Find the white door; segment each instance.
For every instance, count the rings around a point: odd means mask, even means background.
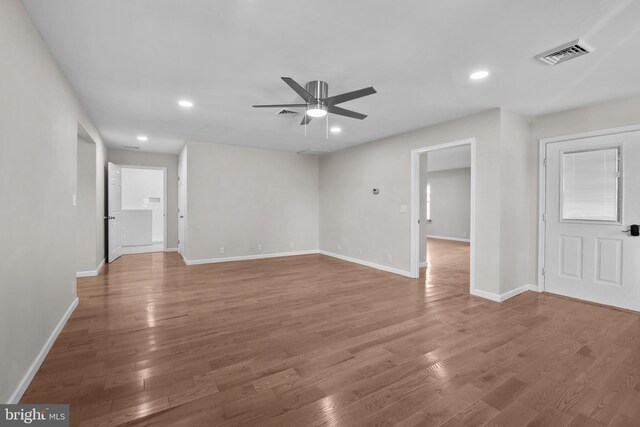
[[[622,133],[546,144],[546,179],[544,289],[549,292],[613,306],[640,311],[640,237],[635,236],[640,219],[640,132]]]
[[[108,262],[112,262],[121,256],[122,249],[121,228],[120,226],[121,216],[122,190],[122,174],[119,166],[109,162],[107,170],[108,190],[108,206],[107,210],[108,214]]]
[[[183,176],[182,164],[178,166],[178,180],[179,178],[178,187],[178,221],[179,219],[178,228],[178,252],[184,256],[184,226],[186,209],[185,208],[186,191],[185,187],[186,181]]]

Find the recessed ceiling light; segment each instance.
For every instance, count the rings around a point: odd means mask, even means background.
[[[488,71],[484,70],[478,70],[480,71],[473,72],[473,73],[469,75],[469,78],[473,80],[479,80],[488,77],[489,73]]]
[[[330,131],[333,133],[339,133],[343,130],[341,128],[337,126],[334,126],[330,128]]]
[[[137,140],[142,141],[147,141],[148,139],[148,137],[144,135],[141,135],[137,137]]]
[[[192,101],[186,100],[179,100],[178,102],[179,106],[186,108],[190,108],[194,105]]]

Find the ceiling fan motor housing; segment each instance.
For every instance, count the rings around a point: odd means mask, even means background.
[[[316,80],[306,83],[305,87],[306,91],[310,93],[318,102],[314,104],[309,104],[310,107],[314,106],[317,108],[321,108],[325,105],[321,100],[328,98],[328,84],[323,81]]]

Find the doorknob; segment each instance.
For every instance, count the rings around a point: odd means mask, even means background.
[[[636,224],[631,224],[627,230],[623,230],[623,232],[625,232],[629,233],[630,236],[634,236],[635,237],[640,236],[640,225]]]

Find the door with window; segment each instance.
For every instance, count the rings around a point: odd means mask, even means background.
[[[640,131],[615,134],[546,144],[546,177],[544,225],[545,229],[544,288],[549,292],[613,306],[640,311],[640,239],[637,226],[640,222]]]

